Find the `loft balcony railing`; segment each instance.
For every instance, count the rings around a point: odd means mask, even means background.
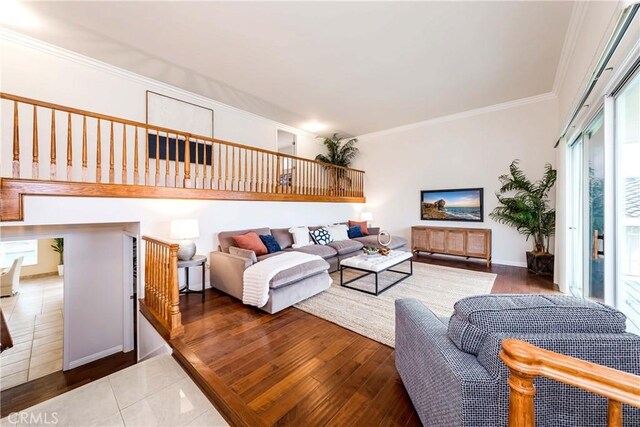
[[[0,93],[0,108],[3,123],[0,189],[4,202],[0,212],[2,221],[23,219],[21,196],[45,194],[69,196],[182,198],[205,199],[328,202],[364,202],[364,171],[352,169],[204,136],[4,93]]]

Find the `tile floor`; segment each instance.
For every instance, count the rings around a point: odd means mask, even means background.
[[[20,292],[14,296],[0,299],[0,304],[13,339],[14,346],[0,354],[0,389],[4,390],[62,369],[63,362],[63,279],[59,276],[49,276],[44,278],[32,279],[22,279],[20,285]]]
[[[58,426],[205,426],[212,427],[228,425],[215,408],[175,360],[169,355],[161,355],[138,364],[44,402],[0,420],[0,426],[28,425],[29,420],[40,419],[39,424],[45,424],[46,419]]]

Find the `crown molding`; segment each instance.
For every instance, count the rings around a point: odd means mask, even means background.
[[[550,100],[558,98],[555,93],[549,92],[543,94],[492,105],[475,109],[465,111],[410,124],[391,128],[358,136],[358,138],[363,138],[373,136],[377,136],[395,133],[433,125],[489,113]]]
[[[584,21],[589,4],[588,2],[575,2],[573,6],[568,26],[567,32],[566,32],[556,72],[552,89],[552,93],[558,94],[567,74],[569,64],[573,56],[580,31]]]
[[[170,91],[175,97],[187,97],[194,102],[204,104],[213,108],[221,108],[236,112],[260,121],[266,122],[284,130],[297,134],[315,138],[317,135],[302,129],[278,122],[263,116],[250,112],[166,83],[124,69],[87,56],[34,38],[6,28],[0,27],[0,40],[7,41],[69,61],[100,71],[147,86],[157,91]]]

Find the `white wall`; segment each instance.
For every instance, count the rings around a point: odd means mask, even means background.
[[[145,109],[146,91],[150,90],[185,101],[213,109],[215,114],[214,137],[220,139],[271,150],[277,150],[277,128],[297,134],[298,156],[312,158],[323,149],[320,141],[313,134],[249,113],[174,87],[35,40],[0,28],[0,88],[3,92],[141,122],[145,122]],[[39,132],[47,143],[40,143],[40,176],[49,176],[49,157],[50,111],[42,109],[39,113]],[[31,124],[32,108],[23,104],[18,111],[24,123],[20,128],[21,150],[23,159],[28,159],[31,152]],[[66,176],[66,131],[66,117],[60,113],[56,118],[57,129],[58,176]],[[73,116],[74,175],[78,180],[81,176],[82,120],[79,116]],[[3,126],[1,130],[2,144],[0,154],[1,159],[11,159],[13,126]],[[3,123],[12,123],[13,107],[11,102],[1,101],[0,112]],[[108,168],[108,128],[104,122],[102,126],[103,144],[103,174]],[[95,176],[96,153],[94,144],[88,144],[88,162],[89,178]],[[128,138],[129,144],[128,171],[132,181],[133,155],[131,149],[133,138],[133,130],[129,129]],[[120,180],[119,165],[122,157],[120,144],[115,144],[116,182]],[[0,168],[1,176],[11,176],[11,161],[3,161]],[[22,176],[31,177],[31,161],[22,161]],[[89,119],[87,126],[90,141],[96,132],[96,123]],[[144,145],[140,144],[140,168],[144,171]],[[116,125],[116,141],[120,141],[122,130]]]
[[[122,229],[114,230],[97,230],[89,232],[73,233],[65,238],[65,334],[65,368],[73,368],[108,355],[121,351],[124,342],[123,331],[124,308],[123,303],[123,260]]]
[[[541,178],[545,162],[554,163],[553,143],[557,130],[557,101],[554,96],[538,97],[533,102],[509,104],[474,113],[463,114],[446,120],[436,120],[417,125],[361,136],[359,144],[361,154],[355,167],[366,170],[367,209],[373,212],[375,225],[409,238],[411,225],[436,225],[491,228],[493,232],[493,259],[495,263],[513,265],[526,265],[525,252],[533,246],[514,230],[494,222],[487,215],[498,204],[494,194],[499,186],[498,176],[508,172],[508,165],[515,159],[520,159],[523,170],[533,179]],[[466,188],[483,186],[485,193],[485,223],[420,221],[420,191],[431,189]]]
[[[23,278],[29,276],[34,276],[53,273],[57,274],[57,267],[60,261],[60,255],[52,249],[50,246],[56,242],[52,239],[38,239],[37,246],[38,255],[37,256],[37,265],[23,265],[21,270],[20,277]]]

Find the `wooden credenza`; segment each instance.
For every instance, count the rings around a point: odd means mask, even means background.
[[[488,268],[491,264],[491,229],[477,228],[454,228],[422,226],[413,226],[411,233],[411,245],[413,253],[425,252],[450,255],[463,256],[467,258],[476,258],[485,259]]]

